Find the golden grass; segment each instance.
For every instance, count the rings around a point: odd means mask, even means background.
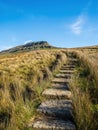
[[[78,130],[97,130],[98,126],[97,120],[98,118],[98,84],[98,49],[87,49],[83,48],[85,49],[75,49],[67,50],[72,52],[74,52],[73,53],[79,60],[79,61],[78,65],[82,67],[83,68],[77,71],[81,74],[79,74],[75,75],[77,76],[73,78],[71,82],[71,90],[73,94],[73,101],[74,105],[75,119],[76,125],[77,123]],[[82,72],[80,73],[80,70]]]
[[[96,49],[91,49],[93,48],[85,49],[87,48],[83,49],[73,49],[73,51],[84,65],[89,68],[90,71],[92,76],[93,76],[97,83],[98,85],[98,48]]]
[[[91,105],[92,107],[92,104],[90,100],[89,92],[86,90],[84,93],[81,89],[79,84],[78,86],[78,81],[79,77],[74,77],[71,81],[71,89],[73,96],[74,113],[74,119],[78,130],[93,130],[94,127],[95,129],[96,123],[95,125],[96,121],[95,123],[93,112],[92,109]]]
[[[25,126],[30,118],[36,114],[36,110],[35,112],[36,107],[40,102],[40,100],[43,100],[41,96],[42,91],[47,87],[49,87],[50,78],[51,78],[53,71],[58,69],[65,61],[66,63],[66,55],[62,52],[64,51],[55,49],[57,50],[52,49],[54,50],[40,50],[29,52],[13,54],[0,55],[0,129],[5,130],[20,130],[25,129]],[[49,79],[48,81],[46,80]]]

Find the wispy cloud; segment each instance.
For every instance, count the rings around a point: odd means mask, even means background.
[[[83,8],[83,9],[79,15],[79,17],[78,15],[75,21],[76,22],[73,22],[70,26],[71,31],[75,34],[77,35],[81,34],[84,30],[84,25],[86,24],[86,20],[88,16],[87,13],[88,15],[88,11],[90,7],[92,4],[92,0],[89,0],[85,8]]]
[[[71,30],[73,33],[78,35],[82,32],[83,26],[85,22],[85,16],[84,15],[80,15],[80,17],[79,15],[75,22],[70,25]]]
[[[89,9],[91,6],[93,2],[93,0],[89,0],[86,6],[83,10],[84,13],[88,13]]]

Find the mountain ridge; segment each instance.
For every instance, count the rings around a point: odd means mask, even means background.
[[[46,41],[39,41],[35,42],[31,41],[26,43],[25,44],[14,47],[6,50],[1,51],[0,53],[9,53],[22,52],[30,51],[35,50],[43,49],[47,49],[50,48],[48,49],[53,48],[58,48],[51,45]]]

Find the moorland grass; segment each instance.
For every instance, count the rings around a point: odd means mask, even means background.
[[[97,91],[98,93],[97,83],[98,79],[97,78],[98,74],[96,70],[98,66],[97,53],[96,54],[94,53],[91,55],[95,55],[91,58],[88,52],[82,53],[84,52],[78,51],[74,51],[73,53],[75,54],[78,59],[79,57],[79,59],[76,70],[75,75],[72,79],[70,85],[71,83],[71,90],[73,94],[74,113],[74,117],[78,130],[97,130],[98,126],[97,119],[98,121],[98,106],[97,108],[98,102],[98,98]],[[95,63],[94,61],[96,61],[96,65]]]
[[[62,50],[57,50],[52,49],[54,50],[39,50],[30,52],[13,54],[0,55],[0,129],[3,130],[22,130],[27,129],[28,122],[30,119],[35,117],[35,115],[37,116],[36,108],[41,101],[44,100],[41,95],[42,92],[45,88],[50,87],[50,81],[52,77],[52,74],[58,70],[65,61],[66,63],[66,57],[65,53],[62,52]]]

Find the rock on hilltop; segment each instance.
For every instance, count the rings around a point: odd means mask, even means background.
[[[11,48],[7,50],[2,51],[1,53],[11,53],[20,52],[24,52],[34,50],[44,49],[49,48],[57,48],[52,46],[46,41],[41,41],[35,42],[29,41],[31,42],[28,42],[23,45],[18,46]]]

